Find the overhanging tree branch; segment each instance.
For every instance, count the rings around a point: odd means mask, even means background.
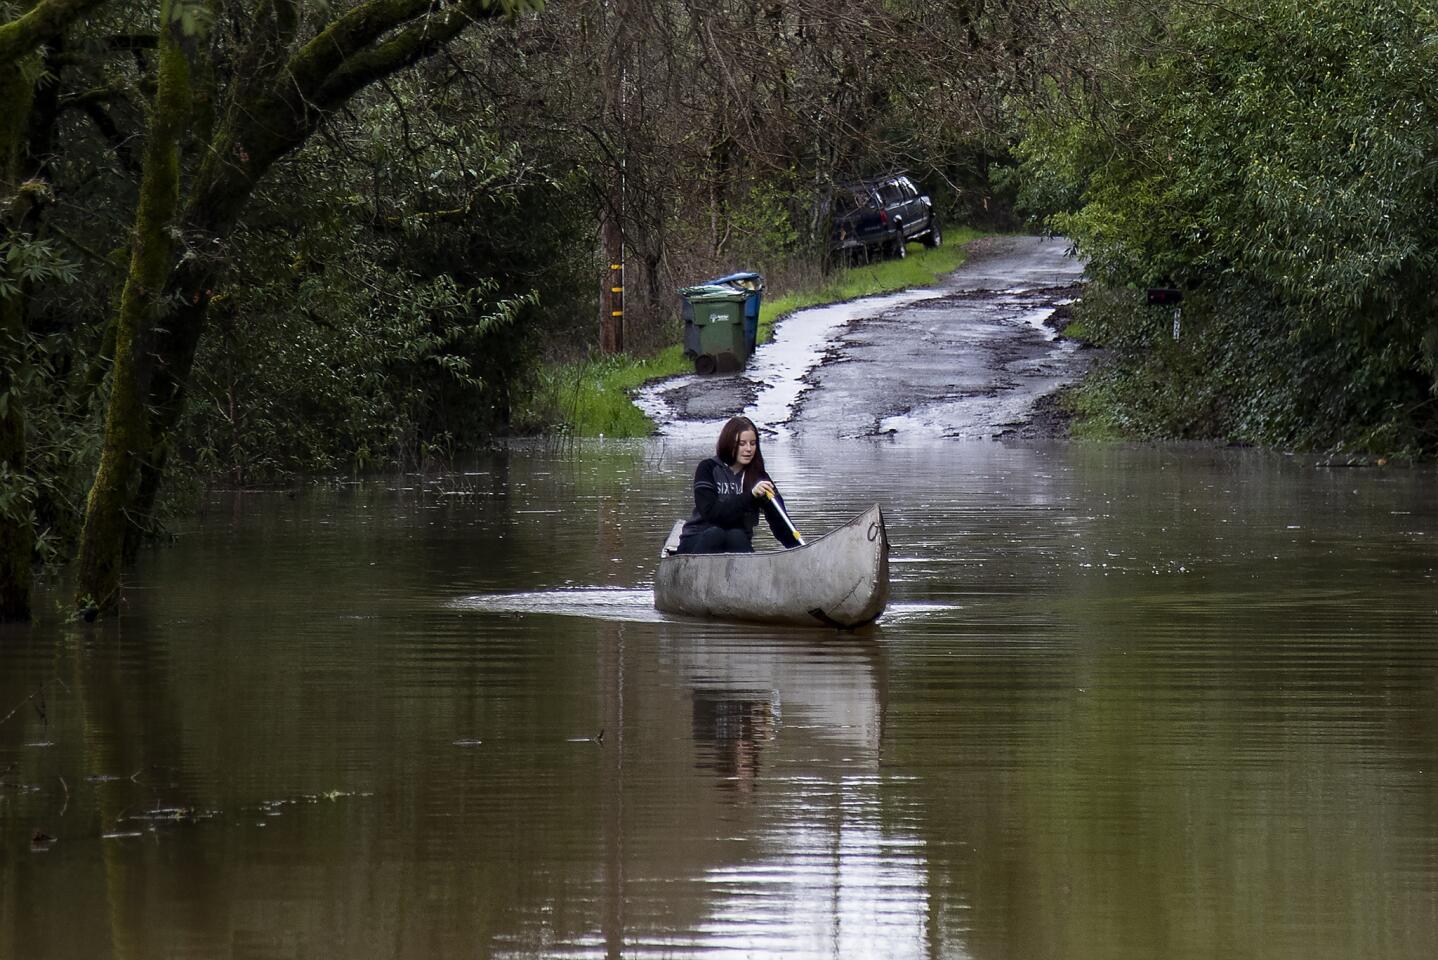
[[[77,19],[107,0],[42,0],[24,15],[0,27],[0,66],[8,65],[25,56],[37,48],[58,38]]]
[[[200,172],[190,208],[198,215],[186,218],[190,224],[207,232],[224,232],[238,214],[250,187],[277,161],[304,143],[327,116],[365,86],[430,56],[474,22],[501,18],[541,4],[534,0],[369,0],[342,16],[294,54],[284,66],[241,96],[215,140]]]
[[[492,0],[462,0],[416,23],[410,25],[386,40],[346,58],[336,65],[324,82],[317,88],[313,100],[323,109],[329,109],[346,100],[368,84],[413,64],[437,51],[472,23],[480,19],[496,19],[508,13],[502,5]]]

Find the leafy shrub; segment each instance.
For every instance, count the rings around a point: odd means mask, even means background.
[[[1132,407],[1132,419],[1146,431],[1178,436],[1195,433],[1309,447],[1357,447],[1432,453],[1438,449],[1438,335],[1434,331],[1432,278],[1438,261],[1438,104],[1427,93],[1438,66],[1434,12],[1399,0],[1245,1],[1222,8],[1176,6],[1161,43],[1129,44],[1116,66],[1120,81],[1090,102],[1094,116],[1038,113],[1022,148],[1027,203],[1059,205],[1049,224],[1072,237],[1090,259],[1090,276],[1116,292],[1091,295],[1083,313],[1097,341],[1116,347],[1121,370],[1108,373],[1110,396]],[[1185,287],[1185,337],[1177,345],[1154,336],[1142,309],[1116,290],[1159,283]]]

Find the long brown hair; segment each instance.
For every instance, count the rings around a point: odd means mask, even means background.
[[[754,457],[743,476],[743,488],[746,493],[751,492],[753,486],[761,479],[768,479],[759,441],[759,432],[754,424],[748,417],[736,416],[726,422],[719,435],[715,450],[717,459],[731,467],[735,464],[739,439],[742,433],[747,430],[754,432],[756,444]]]

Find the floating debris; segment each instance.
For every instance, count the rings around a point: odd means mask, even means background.
[[[312,805],[325,801],[334,802],[341,799],[370,797],[375,795],[371,792],[332,790],[321,793],[300,795],[292,797],[263,801],[255,807],[246,809],[256,810],[267,816],[282,816],[282,808],[287,806]]]
[[[568,738],[567,742],[574,743],[594,743],[602,745],[604,741],[605,731],[603,727],[596,735],[586,737],[574,737]]]
[[[319,795],[324,799],[332,802],[339,799],[352,797],[359,798],[371,797],[375,794],[371,792],[347,791],[341,791],[335,790]]]
[[[191,806],[162,806],[137,814],[130,815],[122,819],[132,821],[165,822],[196,822],[213,819],[220,815],[220,811],[212,810],[204,810]]]

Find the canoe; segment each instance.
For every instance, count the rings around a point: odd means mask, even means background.
[[[683,522],[676,524],[667,540],[655,576],[655,606],[661,612],[749,621],[853,628],[872,622],[883,612],[888,600],[888,541],[882,512],[877,504],[830,533],[794,549],[749,553],[721,554],[673,554]]]

